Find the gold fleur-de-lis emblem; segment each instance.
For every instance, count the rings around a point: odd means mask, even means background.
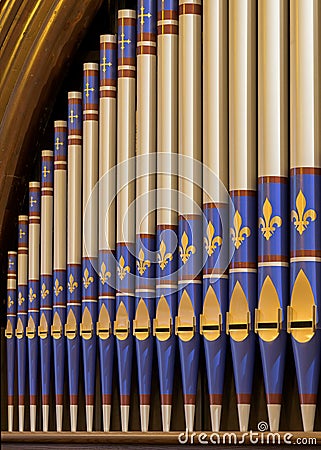
[[[125,266],[125,261],[122,255],[119,260],[117,270],[119,278],[122,280],[124,279],[127,273],[130,273],[130,268],[127,264],[127,266]]]
[[[63,291],[63,287],[59,284],[59,280],[57,278],[55,281],[54,290],[55,295],[57,298],[62,291]]]
[[[91,276],[89,276],[89,273],[88,268],[85,268],[84,273],[83,280],[83,284],[86,290],[88,288],[90,284],[94,282],[94,278]]]
[[[45,283],[43,283],[42,286],[41,291],[41,295],[42,299],[45,299],[49,294],[49,290],[47,288]]]
[[[143,249],[140,249],[138,257],[138,259],[136,262],[136,264],[139,274],[142,276],[145,272],[147,268],[148,266],[149,268],[151,264],[149,260],[145,260],[145,255]]]
[[[36,298],[36,295],[33,290],[32,288],[29,289],[29,293],[28,297],[31,304]]]
[[[101,271],[99,273],[100,280],[103,286],[106,282],[107,284],[107,279],[111,277],[111,273],[108,271],[106,271],[106,266],[104,262],[102,262],[101,267]]]
[[[25,300],[25,299],[22,294],[20,290],[19,292],[18,297],[18,304],[21,306]]]
[[[71,274],[70,273],[68,284],[68,289],[71,294],[78,288],[78,283],[74,280],[74,276]]]
[[[172,253],[168,252],[167,254],[166,251],[166,245],[164,241],[162,240],[160,244],[159,251],[159,252],[157,255],[157,260],[159,265],[162,270],[165,268],[169,261],[172,261],[173,257]]]
[[[182,260],[183,264],[187,264],[186,263],[192,254],[195,254],[196,250],[195,246],[193,245],[188,245],[189,241],[188,237],[185,231],[184,230],[181,240],[181,246],[179,246],[179,250],[180,256]]]
[[[266,240],[269,240],[272,236],[276,230],[277,227],[281,227],[282,223],[282,220],[280,216],[273,216],[272,218],[272,206],[268,198],[266,198],[264,203],[263,206],[263,218],[259,216],[259,229],[260,227],[262,233]]]
[[[11,307],[14,303],[10,295],[8,297],[8,303],[7,301],[8,309],[12,308]]]
[[[245,238],[250,236],[251,232],[249,227],[242,227],[242,218],[238,210],[236,210],[233,221],[234,228],[230,228],[230,234],[232,238],[232,241],[237,250],[239,248],[245,239]]]
[[[317,214],[314,209],[309,209],[305,212],[306,204],[306,199],[304,195],[301,189],[296,198],[296,211],[294,210],[291,211],[291,221],[294,221],[294,226],[301,236],[307,228],[309,223],[316,220]],[[310,222],[308,220],[310,218]]]
[[[215,229],[211,221],[209,221],[206,232],[207,236],[208,237],[204,237],[204,242],[205,248],[209,256],[211,256],[214,252],[217,247],[222,245],[222,239],[220,235],[215,236]]]

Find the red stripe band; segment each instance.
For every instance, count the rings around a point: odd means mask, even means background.
[[[137,54],[138,56],[143,54],[154,55],[156,56],[156,47],[154,46],[149,46],[146,45],[137,47]]]
[[[252,190],[231,190],[230,193],[231,196],[246,196],[255,197],[256,195],[256,191]]]
[[[217,202],[215,203],[210,202],[208,203],[204,203],[203,206],[203,210],[206,209],[213,209],[224,208],[228,207],[228,204],[226,203]]]
[[[116,50],[117,48],[117,43],[109,42],[104,42],[100,43],[100,49],[103,50]]]
[[[163,25],[158,25],[157,28],[157,34],[159,35],[163,35],[167,34],[169,35],[173,34],[174,35],[178,35],[178,25],[175,25],[165,24]]]
[[[294,168],[290,169],[290,175],[292,176],[297,175],[301,175],[305,174],[310,175],[321,175],[321,168],[309,167],[297,167],[299,168]]]
[[[80,129],[74,129],[70,130],[70,131],[68,135],[68,137],[69,139],[69,136],[76,135],[82,136],[82,130]]]
[[[118,58],[118,66],[128,65],[131,66],[135,66],[136,62],[136,60],[135,58],[127,57],[122,57]]]
[[[203,275],[228,275],[228,272],[229,271],[218,268],[210,268],[206,269],[203,269]]]
[[[236,395],[237,399],[237,403],[240,404],[250,404],[251,402],[251,394],[238,394]]]
[[[256,269],[257,267],[257,265],[254,261],[253,263],[249,262],[231,262],[229,268],[232,269]]]
[[[69,105],[81,105],[82,103],[82,98],[71,98],[73,99],[69,99],[68,102]]]
[[[290,254],[290,258],[301,257],[311,257],[313,258],[317,257],[321,257],[321,250],[298,250],[294,251],[291,251]]]
[[[263,256],[258,256],[258,262],[288,262],[288,256],[280,255],[261,255]]]
[[[116,95],[116,91],[110,90],[105,90],[100,92],[100,98],[116,98],[117,94]]]
[[[85,121],[90,120],[94,121],[98,121],[98,111],[97,114],[84,114],[83,119]]]
[[[138,45],[141,42],[145,41],[149,41],[156,42],[156,34],[154,33],[143,32],[138,34],[137,43]]]
[[[98,103],[90,103],[84,102],[84,113],[86,113],[86,110],[97,111],[98,114]]]
[[[85,70],[84,71],[84,76],[86,77],[91,76],[98,77],[98,72],[99,74],[98,68],[97,70],[95,69],[96,70],[91,69],[87,69]]]
[[[118,26],[136,26],[136,19],[132,18],[118,18]]]
[[[66,171],[67,169],[66,164],[55,164],[55,170],[64,170]]]
[[[117,85],[117,81],[118,80],[109,78],[105,78],[100,80],[100,86],[107,86],[116,87]]]
[[[118,70],[118,77],[121,78],[135,78],[136,76],[136,71],[134,70]]]
[[[185,15],[190,14],[197,15],[201,15],[202,11],[202,9],[201,5],[193,4],[184,4],[179,6],[179,15]]]
[[[163,11],[158,11],[157,16],[158,21],[161,20],[178,20],[178,12],[175,10],[161,10]]]
[[[258,178],[258,184],[271,183],[276,183],[285,184],[288,182],[288,178],[283,176],[284,177],[278,176],[263,176]]]
[[[81,145],[82,143],[82,138],[78,138],[80,139],[68,139],[68,145]]]

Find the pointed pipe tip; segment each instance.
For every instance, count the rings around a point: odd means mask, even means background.
[[[213,432],[219,432],[220,429],[221,415],[222,406],[213,404],[214,405],[210,405],[211,423]]]
[[[63,411],[63,405],[56,405],[56,426],[57,432],[61,432],[62,431],[62,427]]]
[[[129,414],[129,405],[121,405],[121,422],[122,432],[128,432]]]
[[[140,413],[141,427],[141,431],[143,432],[147,432],[148,430],[149,425],[149,421],[150,405],[140,405]]]
[[[12,405],[8,405],[8,432],[12,432],[13,430],[13,410],[14,406]]]
[[[19,432],[23,432],[24,430],[24,413],[25,407],[24,405],[20,405],[18,406],[19,418]]]
[[[269,422],[270,431],[273,432],[278,432],[279,430],[280,415],[281,409],[281,405],[279,404],[267,404],[267,406]]]
[[[301,413],[303,425],[303,428],[304,432],[313,432],[314,428],[315,415],[316,409],[316,405],[314,404],[301,404]]]
[[[104,432],[109,432],[110,430],[110,423],[111,409],[111,405],[104,404],[102,405],[103,415],[103,428]]]
[[[94,409],[93,405],[86,405],[86,420],[87,432],[92,432],[93,428],[93,409]]]
[[[247,432],[248,430],[249,421],[250,409],[250,404],[237,404],[238,410],[239,428],[241,432]]]
[[[194,426],[195,409],[195,405],[193,404],[186,404],[184,405],[185,417],[185,422],[188,432],[193,432]]]
[[[76,432],[77,430],[77,421],[78,405],[70,405],[70,416],[71,428],[71,432]]]
[[[35,432],[36,430],[36,412],[37,408],[36,405],[30,405],[30,430],[31,432]]]
[[[163,432],[168,432],[170,431],[171,413],[172,405],[165,404],[167,405],[161,405],[162,421]]]
[[[42,413],[43,427],[43,432],[48,432],[49,414],[49,405],[42,405]]]

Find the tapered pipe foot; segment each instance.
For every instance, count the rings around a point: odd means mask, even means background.
[[[121,405],[120,410],[121,408],[121,422],[122,432],[128,432],[129,416],[129,405]]]
[[[93,409],[94,409],[93,405],[86,405],[86,422],[87,432],[92,432],[93,428]]]
[[[61,432],[62,431],[62,427],[63,411],[63,405],[56,405],[56,426],[57,432]]]
[[[301,413],[303,425],[304,432],[312,432],[314,428],[315,415],[316,409],[316,405],[312,404],[301,404]]]
[[[218,432],[220,428],[221,414],[222,405],[210,405],[211,423],[213,432]]]
[[[281,410],[281,405],[277,404],[268,404],[267,406],[269,422],[270,431],[275,432],[279,431],[280,414]]]
[[[250,412],[250,404],[237,404],[238,410],[239,428],[241,432],[245,432],[248,431],[249,420]]]
[[[24,405],[20,405],[18,406],[19,422],[19,432],[23,432],[24,430],[24,419],[25,407]]]
[[[13,412],[14,412],[13,410],[14,406],[12,405],[8,405],[8,431],[11,432],[13,431]]]
[[[161,405],[162,419],[162,424],[163,430],[164,432],[168,432],[170,431],[171,413],[172,405]]]
[[[48,432],[49,414],[49,405],[42,405],[42,426],[43,432]]]
[[[71,428],[71,432],[76,432],[77,430],[77,421],[78,405],[70,405],[70,416]]]
[[[36,405],[30,405],[30,430],[31,432],[35,432],[36,430],[36,412],[37,408]]]
[[[188,432],[193,432],[194,426],[195,409],[195,405],[191,404],[186,404],[184,405],[185,417],[185,421],[186,427],[188,430]]]
[[[148,431],[149,421],[150,405],[140,405],[140,414],[141,426],[141,430],[142,432],[146,432]]]
[[[104,404],[103,406],[102,404],[103,416],[103,428],[104,432],[109,432],[110,428],[110,421],[111,409],[111,405],[108,405]]]

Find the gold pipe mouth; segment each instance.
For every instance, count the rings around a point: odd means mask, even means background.
[[[93,328],[92,326],[88,328],[85,325],[81,324],[80,325],[80,335],[83,339],[88,340],[90,340],[92,338],[93,334]]]
[[[219,322],[216,323],[212,322],[212,323],[207,321],[205,316],[202,313],[200,316],[200,334],[203,335],[206,340],[211,341],[218,339],[222,332],[222,316],[220,313],[219,318]]]
[[[145,326],[139,325],[139,327],[136,320],[134,320],[133,323],[133,335],[139,340],[146,340],[151,334],[151,329],[149,321],[148,322]]]
[[[62,327],[56,328],[53,326],[51,326],[51,336],[55,339],[60,339],[62,336]]]
[[[39,328],[41,327],[38,327],[38,336],[42,339],[46,339],[48,336],[48,332],[47,330],[43,330]]]
[[[105,340],[109,338],[112,334],[112,332],[111,325],[107,326],[106,325],[101,323],[102,322],[97,322],[96,327],[96,333],[99,338],[103,340]]]
[[[130,325],[128,320],[128,326],[126,327],[119,327],[117,323],[118,322],[115,322],[114,333],[117,339],[122,340],[126,340],[129,335],[130,329]]]
[[[16,330],[15,333],[16,338],[18,339],[22,339],[24,335],[24,334],[23,330]]]
[[[77,326],[71,326],[67,324],[65,326],[65,336],[68,337],[66,338],[71,340],[74,339],[77,335]]]
[[[154,336],[160,341],[165,341],[169,339],[172,335],[173,333],[173,329],[172,320],[170,316],[169,318],[166,325],[165,322],[159,323],[158,319],[156,317],[153,321],[153,336]]]
[[[295,340],[301,343],[305,343],[310,341],[315,334],[317,326],[316,319],[316,313],[317,309],[315,303],[311,309],[310,317],[300,317],[300,314],[295,314],[295,310],[290,304],[287,308],[287,332],[292,335]],[[304,315],[307,316],[307,314]]]
[[[175,333],[182,341],[186,342],[191,340],[194,336],[196,332],[196,318],[194,315],[191,319],[190,324],[181,324],[181,320],[180,317],[176,317],[175,324]]]
[[[28,339],[32,339],[35,338],[36,334],[36,330],[34,328],[28,327],[26,329],[26,335]]]
[[[259,336],[263,341],[270,342],[276,339],[279,335],[282,328],[282,310],[283,309],[279,308],[274,311],[276,316],[276,320],[261,320],[262,311],[259,307],[255,311],[255,319],[254,330]]]

